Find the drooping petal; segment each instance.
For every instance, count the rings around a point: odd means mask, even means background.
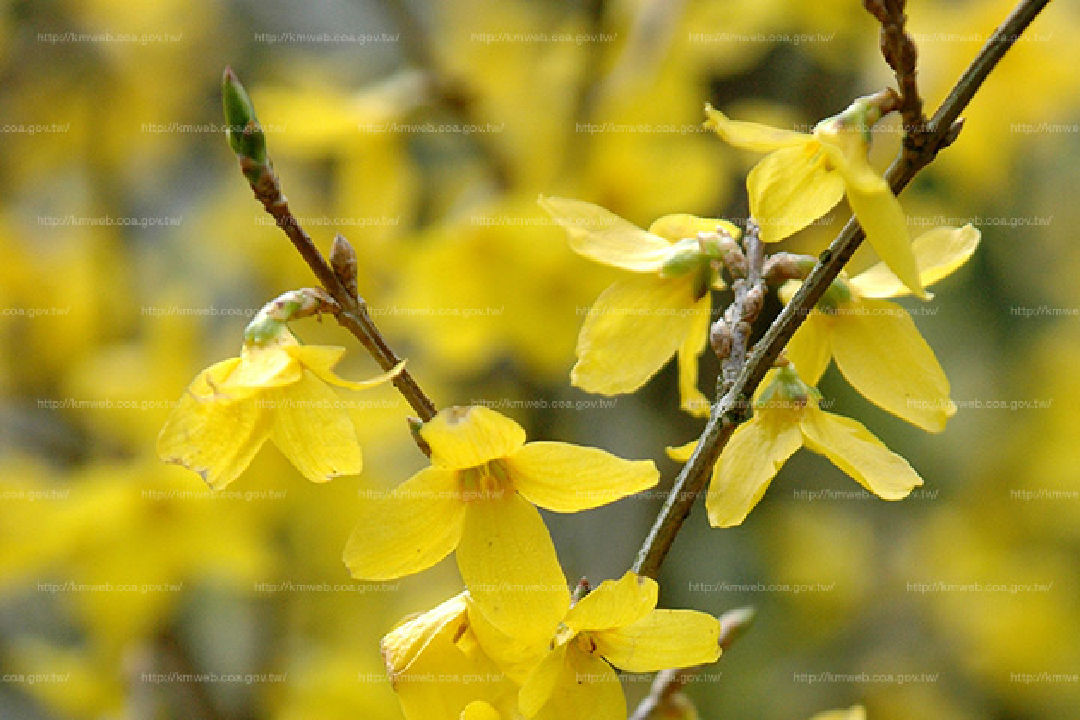
[[[300,380],[289,385],[268,390],[256,401],[273,416],[272,439],[279,449],[309,481],[321,483],[338,476],[359,474],[362,469],[362,452],[352,420],[336,394],[325,384],[311,373],[305,372]]]
[[[389,493],[364,499],[359,508],[359,518],[344,550],[344,561],[354,578],[374,580],[390,580],[424,570],[446,557],[458,544],[461,537],[465,514],[465,504],[462,500],[455,472],[437,468],[425,468]]]
[[[395,678],[408,670],[435,637],[450,623],[462,622],[466,608],[466,593],[462,592],[428,611],[400,623],[382,638],[380,644],[382,655],[392,682]]]
[[[432,449],[431,462],[437,466],[460,469],[479,466],[491,460],[505,457],[525,443],[525,431],[513,420],[491,409],[482,406],[456,407],[442,409],[433,419],[423,425],[420,434]]]
[[[706,110],[707,119],[705,126],[714,131],[726,142],[736,147],[756,152],[770,152],[786,147],[806,144],[812,139],[810,135],[781,129],[756,123],[731,120],[723,113],[707,105]]]
[[[501,497],[491,496],[468,503],[462,536],[457,553],[458,567],[477,607],[497,629],[524,642],[550,639],[569,604],[569,591],[548,532],[537,510],[515,492],[508,490]]]
[[[906,497],[914,487],[922,485],[923,481],[904,459],[891,451],[861,424],[849,418],[825,412],[811,405],[804,411],[800,425],[807,448],[824,456],[869,491],[886,500],[897,500]]]
[[[688,462],[693,452],[696,448],[698,442],[696,439],[679,446],[666,446],[665,451],[669,458],[675,461],[684,463]]]
[[[965,263],[975,251],[980,240],[980,232],[968,223],[961,228],[939,227],[922,234],[912,242],[912,250],[916,259],[922,284],[927,287],[949,275]],[[850,280],[852,285],[863,298],[889,298],[909,294],[909,290],[884,263],[878,263]]]
[[[690,667],[716,661],[720,654],[719,640],[720,624],[716,618],[705,613],[692,610],[654,610],[643,618],[627,626],[592,633],[599,654],[616,667],[627,672],[652,672],[667,668]]]
[[[242,351],[241,362],[225,380],[224,388],[267,388],[284,386],[300,380],[304,368],[290,355],[290,350],[297,346],[286,343],[280,343],[266,346],[252,345],[245,345]]]
[[[940,432],[957,409],[949,397],[950,384],[930,347],[923,338],[908,313],[900,306],[885,300],[863,300],[837,310],[837,316],[829,319],[832,352],[839,369],[852,386],[873,403],[928,432]]]
[[[534,720],[626,720],[627,714],[626,702],[620,681],[611,666],[598,657],[582,652],[576,648],[569,646],[561,675],[547,703],[536,716]]]
[[[771,481],[787,459],[801,446],[802,442],[797,421],[797,411],[786,409],[764,409],[734,431],[716,464],[706,498],[706,503],[710,524],[716,527],[729,527],[741,524],[754,506],[759,502]]]
[[[819,311],[815,310],[809,314],[788,343],[784,350],[784,354],[795,367],[803,381],[815,387],[830,363],[831,357],[830,329],[832,325],[832,319],[824,315]]]
[[[629,625],[643,618],[656,607],[658,595],[658,587],[656,582],[646,576],[640,576],[628,571],[618,581],[606,580],[575,604],[566,615],[564,623],[576,631],[601,630]]]
[[[560,644],[550,651],[528,675],[519,692],[518,703],[520,711],[526,718],[531,718],[538,714],[551,697],[564,673],[566,665],[567,644]]]
[[[865,232],[866,238],[879,257],[912,293],[922,299],[928,299],[919,276],[919,271],[907,228],[907,219],[898,200],[883,177],[874,172],[864,158],[854,155],[845,158],[838,168],[844,176],[847,200],[855,216]]]
[[[241,362],[239,358],[232,358],[212,366],[196,377],[171,413],[157,439],[157,453],[162,460],[181,465],[201,475],[211,489],[218,490],[228,485],[245,470],[269,435],[270,429],[269,413],[258,406],[253,397],[246,393],[237,399],[221,393],[219,387]]]
[[[634,461],[622,459],[600,449],[557,442],[529,442],[507,459],[513,484],[524,497],[534,504],[556,512],[575,512],[601,506],[654,486],[658,480],[658,472],[654,463],[649,460]]]
[[[785,148],[769,154],[753,167],[747,177],[747,184],[751,214],[761,227],[761,239],[765,242],[778,242],[804,228],[827,213],[838,204],[844,193],[844,181],[840,174],[825,165],[819,143],[814,142],[798,147]]]
[[[334,373],[333,369],[345,353],[345,348],[334,346],[299,345],[288,348],[288,352],[305,367],[323,381],[333,385],[353,390],[362,390],[371,388],[389,381],[398,375],[404,367],[406,361],[402,361],[390,370],[365,380],[357,381],[346,380]]]
[[[577,352],[578,360],[571,372],[572,384],[588,392],[610,395],[632,392],[638,389],[674,355],[695,324],[695,302],[687,277],[664,279],[643,275],[616,282],[603,292],[590,310],[578,337]]]
[[[709,399],[699,390],[698,383],[699,359],[705,348],[711,320],[711,299],[707,293],[694,307],[693,322],[677,352],[680,400],[681,409],[696,417],[707,417],[711,410]]]
[[[541,207],[560,225],[566,230],[571,249],[586,258],[608,265],[635,272],[653,272],[658,270],[671,254],[672,244],[665,239],[644,230],[598,205],[582,201],[562,198],[541,196],[538,201]]]

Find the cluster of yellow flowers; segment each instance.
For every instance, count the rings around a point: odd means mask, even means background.
[[[564,514],[595,508],[656,486],[659,473],[651,460],[627,461],[599,449],[558,442],[527,442],[522,426],[487,407],[446,407],[416,431],[432,462],[393,490],[364,498],[343,561],[356,579],[387,581],[425,570],[454,552],[466,591],[393,629],[381,643],[390,678],[408,718],[626,718],[626,702],[614,668],[637,673],[698,666],[719,658],[721,625],[715,617],[695,610],[657,610],[657,582],[630,572],[574,599],[537,506]],[[883,262],[854,278],[839,277],[792,341],[786,361],[769,373],[754,397],[754,417],[736,430],[715,466],[706,504],[713,526],[735,526],[745,519],[784,462],[802,445],[824,455],[875,495],[900,500],[923,482],[913,469],[858,422],[823,410],[815,386],[833,355],[843,375],[872,402],[926,430],[939,432],[955,410],[944,373],[904,310],[884,299],[909,292],[927,299],[925,288],[970,258],[980,236],[972,227],[937,228],[910,242],[901,206],[885,181],[868,163],[869,129],[881,113],[867,97],[805,135],[732,120],[708,107],[708,126],[734,145],[770,153],[747,176],[750,206],[765,242],[779,241],[824,215],[845,196]],[[712,319],[711,292],[726,287],[722,274],[741,232],[726,221],[682,214],[662,216],[646,231],[591,203],[543,196],[539,203],[568,233],[571,249],[587,258],[634,274],[603,291],[581,328],[571,382],[587,391],[609,395],[635,391],[677,354],[682,408],[696,416],[708,413],[709,401],[698,387],[698,366]],[[264,307],[247,328],[241,356],[212,365],[195,379],[159,435],[158,455],[198,472],[212,488],[221,489],[242,473],[269,437],[305,477],[317,483],[362,470],[357,429],[328,385],[360,390],[388,382],[401,367],[364,382],[344,381],[333,372],[345,349],[301,344],[286,325],[319,310],[311,292],[295,291]],[[790,275],[772,279],[782,297],[789,297],[796,282]],[[694,443],[668,451],[685,461]]]

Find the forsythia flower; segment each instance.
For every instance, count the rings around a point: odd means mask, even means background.
[[[707,105],[707,125],[731,145],[753,151],[770,153],[749,172],[747,183],[751,214],[760,225],[763,242],[776,242],[802,229],[831,210],[845,195],[869,242],[883,261],[916,296],[925,297],[910,244],[905,215],[887,181],[869,165],[867,157],[870,139],[870,127],[880,116],[880,109],[868,98],[859,98],[841,114],[819,122],[809,134],[784,130],[758,124],[730,120],[722,113]]]
[[[813,716],[810,720],[866,720],[866,716],[865,707],[858,705],[850,707],[851,708],[824,711]]]
[[[486,407],[445,408],[419,431],[431,448],[431,464],[386,495],[362,503],[360,519],[346,547],[344,559],[354,577],[375,580],[393,579],[431,567],[455,549],[458,567],[476,605],[499,630],[513,637],[550,637],[570,596],[551,539],[534,504],[556,512],[574,512],[599,506],[656,485],[659,476],[653,461],[626,461],[598,449],[556,442],[525,442],[525,432],[516,422]]]
[[[163,460],[184,466],[200,474],[212,489],[222,489],[244,471],[268,437],[303,475],[313,482],[324,482],[336,476],[360,473],[362,466],[362,454],[353,423],[327,383],[355,390],[367,389],[392,379],[399,367],[366,381],[352,382],[338,377],[332,370],[346,350],[342,347],[301,345],[282,324],[271,337],[245,340],[241,356],[213,364],[193,381],[169,417],[158,438],[157,451]]]
[[[697,387],[698,359],[705,347],[711,311],[710,289],[724,287],[716,269],[721,253],[715,240],[699,239],[699,233],[716,233],[719,229],[738,239],[740,230],[729,222],[681,214],[660,217],[645,231],[601,207],[581,201],[543,196],[538,202],[567,232],[571,249],[586,258],[637,274],[607,287],[589,311],[580,332],[576,349],[577,361],[571,372],[572,384],[587,391],[607,395],[634,392],[665,365],[672,355],[678,354],[680,396],[682,408],[698,416],[708,415],[709,403]]]
[[[922,337],[908,313],[898,305],[883,299],[907,294],[907,289],[882,262],[854,277],[838,279],[789,342],[785,352],[807,384],[816,385],[832,357],[845,378],[865,397],[882,408],[927,431],[940,432],[957,409],[949,397],[949,383],[932,350]],[[950,274],[968,260],[979,243],[980,233],[969,224],[961,228],[937,228],[917,237],[912,246],[919,267],[922,286],[928,286]],[[793,281],[783,287],[781,294],[786,302],[799,284]]]
[[[489,718],[512,717],[516,709],[518,688],[506,677],[486,654],[473,633],[466,603],[468,593],[461,593],[430,610],[399,624],[385,636],[380,644],[392,687],[397,695],[406,720],[485,720]]]
[[[527,677],[519,693],[519,709],[527,718],[625,720],[627,711],[621,684],[612,666],[628,672],[650,672],[668,668],[688,667],[714,662],[720,655],[719,639],[720,622],[709,614],[691,610],[657,610],[657,583],[628,571],[619,581],[605,581],[568,610],[546,655]]]
[[[820,394],[801,380],[791,366],[770,371],[765,378],[755,400],[755,416],[735,430],[714,467],[705,502],[710,523],[718,528],[739,525],[763,496],[771,481],[785,461],[802,446],[826,457],[870,492],[886,500],[898,500],[907,496],[914,487],[922,485],[922,480],[905,459],[892,452],[857,421],[821,410],[818,405]],[[669,455],[675,459],[686,461],[695,443],[669,449]]]

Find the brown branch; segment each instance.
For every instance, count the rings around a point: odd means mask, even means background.
[[[330,296],[341,307],[334,313],[338,322],[355,336],[385,372],[400,364],[401,360],[389,346],[370,316],[365,302],[347,287],[348,277],[343,281],[327,261],[292,213],[266,150],[264,138],[249,99],[231,68],[226,68],[223,80],[223,89],[230,144],[237,154],[242,172],[248,180],[256,197],[286,235]],[[407,370],[402,369],[392,382],[423,422],[435,416],[436,408]]]
[[[634,572],[655,578],[694,502],[708,481],[712,467],[738,423],[744,419],[749,399],[788,341],[863,240],[864,233],[853,217],[819,258],[806,280],[778,316],[750,354],[735,382],[714,405],[709,419],[688,462],[681,469],[663,506],[640,549],[633,567]],[[908,129],[906,133],[922,132],[924,136],[917,153],[901,153],[891,165],[886,176],[894,192],[900,192],[920,170],[932,161],[939,151],[955,140],[959,130],[958,118],[997,63],[1050,0],[1022,0],[986,43],[953,88],[924,130]]]
[[[906,0],[863,0],[864,7],[881,23],[880,40],[881,53],[894,72],[899,90],[899,103],[896,109],[902,116],[907,139],[913,142],[921,142],[927,119],[923,113],[923,103],[918,90],[917,79],[917,49],[913,39],[906,31]],[[917,152],[918,146],[904,144],[909,152]]]

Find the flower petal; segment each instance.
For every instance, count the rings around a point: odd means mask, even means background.
[[[539,639],[533,638],[524,640],[508,635],[492,625],[476,604],[475,600],[470,597],[467,602],[469,623],[477,642],[482,649],[512,681],[520,685],[525,682],[531,672],[550,653],[550,638]]]
[[[781,129],[757,123],[731,120],[723,113],[706,104],[707,119],[705,127],[714,131],[727,143],[736,147],[756,152],[769,152],[795,145],[803,145],[811,140],[811,135]]]
[[[912,242],[912,249],[919,267],[919,276],[924,287],[929,286],[949,275],[965,263],[974,252],[980,242],[980,232],[968,223],[961,228],[939,227],[922,234]],[[896,297],[908,294],[909,290],[884,263],[878,263],[850,280],[852,285],[863,298],[883,298]]]
[[[507,460],[513,485],[527,499],[534,504],[556,512],[574,512],[598,507],[654,486],[658,480],[658,470],[651,460],[632,461],[623,459],[599,449],[557,442],[529,442],[516,452]]]
[[[654,276],[642,276],[616,282],[603,292],[590,310],[579,334],[576,353],[578,360],[571,372],[572,384],[589,392],[610,395],[634,392],[663,367],[682,344],[695,323],[697,301],[693,299],[688,278],[661,279]]]
[[[537,509],[513,491],[505,491],[501,497],[489,496],[468,503],[462,536],[457,553],[458,567],[475,604],[491,624],[506,634],[528,643],[534,640],[550,640],[569,605],[569,591],[548,532]]]
[[[389,381],[398,375],[405,366],[405,361],[401,361],[392,369],[366,380],[356,381],[350,381],[342,378],[335,374],[332,369],[338,363],[345,352],[345,348],[334,346],[300,345],[288,348],[288,352],[304,366],[324,382],[341,387],[354,390],[362,390],[371,388]]]
[[[716,464],[706,498],[706,503],[710,524],[716,527],[729,527],[741,524],[751,510],[761,499],[772,479],[785,462],[802,444],[796,419],[798,411],[787,409],[762,409],[748,422],[738,427],[733,433]]]
[[[704,418],[710,414],[711,405],[708,399],[700,390],[698,386],[699,359],[705,348],[711,320],[711,299],[707,293],[696,305],[694,309],[693,322],[677,352],[680,400],[680,408],[695,417]]]
[[[493,706],[484,701],[478,700],[469,703],[463,710],[460,716],[460,720],[501,720],[501,715]]]
[[[874,172],[863,158],[849,157],[838,167],[844,176],[847,200],[855,216],[865,232],[867,241],[871,244],[879,257],[912,293],[923,300],[929,298],[920,280],[919,271],[908,232],[906,217],[899,202],[884,178]]]
[[[626,720],[627,710],[621,683],[611,666],[599,658],[571,647],[567,651],[562,673],[547,703],[535,720]]]
[[[519,691],[518,702],[519,709],[525,717],[531,718],[538,714],[551,697],[560,680],[563,676],[567,664],[566,655],[568,647],[564,644],[560,644],[550,651],[530,673]]]
[[[859,705],[855,705],[847,709],[841,709],[825,711],[816,714],[809,720],[866,720],[866,715],[865,708]]]
[[[428,611],[400,623],[382,638],[380,646],[388,674],[392,683],[395,677],[407,671],[436,636],[450,623],[462,622],[466,608],[466,593],[462,592]]]
[[[844,181],[840,174],[826,166],[821,157],[820,143],[814,142],[803,146],[784,148],[768,155],[753,167],[747,177],[751,214],[761,227],[761,239],[765,242],[778,242],[804,228],[827,213],[839,203],[844,193]]]
[[[290,350],[297,346],[290,344],[273,344],[268,346],[244,345],[240,364],[225,380],[223,388],[262,388],[279,387],[299,381],[302,376],[303,368],[290,354]]]
[[[651,579],[628,571],[618,581],[606,580],[574,605],[566,615],[564,622],[568,626],[578,631],[602,630],[630,625],[644,617],[656,607],[658,593],[657,583]]]
[[[664,449],[668,457],[675,461],[684,463],[688,462],[693,452],[696,448],[698,440],[694,439],[682,445],[676,446],[668,446]]]
[[[648,229],[649,233],[674,243],[686,238],[697,238],[698,234],[703,232],[710,233],[722,229],[737,240],[741,235],[741,229],[729,221],[716,218],[706,218],[684,213],[676,213],[663,216],[654,221]]]
[[[163,461],[181,465],[201,475],[211,489],[223,489],[244,471],[269,435],[270,429],[269,414],[258,406],[248,394],[235,398],[224,395],[217,389],[241,362],[240,358],[233,358],[213,365],[196,377],[169,416],[158,437],[157,453]]]
[[[655,610],[631,625],[592,633],[599,654],[616,667],[627,672],[653,672],[668,668],[684,668],[717,661],[721,651],[719,644],[720,623],[716,618],[705,613],[692,610]]]
[[[318,483],[343,475],[356,475],[362,471],[362,452],[352,421],[337,395],[326,385],[312,374],[305,372],[299,381],[284,387],[267,390],[257,402],[273,415],[272,440],[279,449],[308,480]]]
[[[861,300],[845,308],[839,308],[835,317],[829,318],[832,353],[841,372],[854,388],[876,405],[929,432],[940,432],[957,409],[950,399],[950,384],[932,350],[922,337],[907,311],[895,303],[883,300]]]
[[[480,466],[491,460],[506,457],[525,443],[525,431],[515,421],[491,409],[482,406],[456,407],[444,408],[431,420],[423,425],[419,433],[431,447],[433,464],[443,467],[461,469]]]
[[[387,494],[365,499],[360,505],[359,519],[344,550],[344,560],[353,577],[360,579],[379,580],[394,579],[426,569],[446,557],[458,544],[461,537],[465,514],[465,504],[461,499],[456,473],[438,468],[425,468]]]
[[[784,350],[784,354],[796,369],[801,379],[809,385],[816,386],[829,364],[831,356],[830,330],[834,319],[823,315],[820,311],[814,310],[809,314],[788,343]]]
[[[858,482],[869,491],[886,500],[897,500],[906,497],[914,487],[922,485],[923,481],[911,467],[905,459],[891,451],[862,425],[855,420],[825,412],[812,405],[807,407],[800,424],[807,448],[826,457],[839,468]]]
[[[637,272],[651,272],[659,270],[672,252],[672,244],[663,238],[642,229],[613,213],[597,205],[583,201],[554,197],[540,197],[538,203],[560,225],[566,230],[571,249],[584,257],[614,267]]]

